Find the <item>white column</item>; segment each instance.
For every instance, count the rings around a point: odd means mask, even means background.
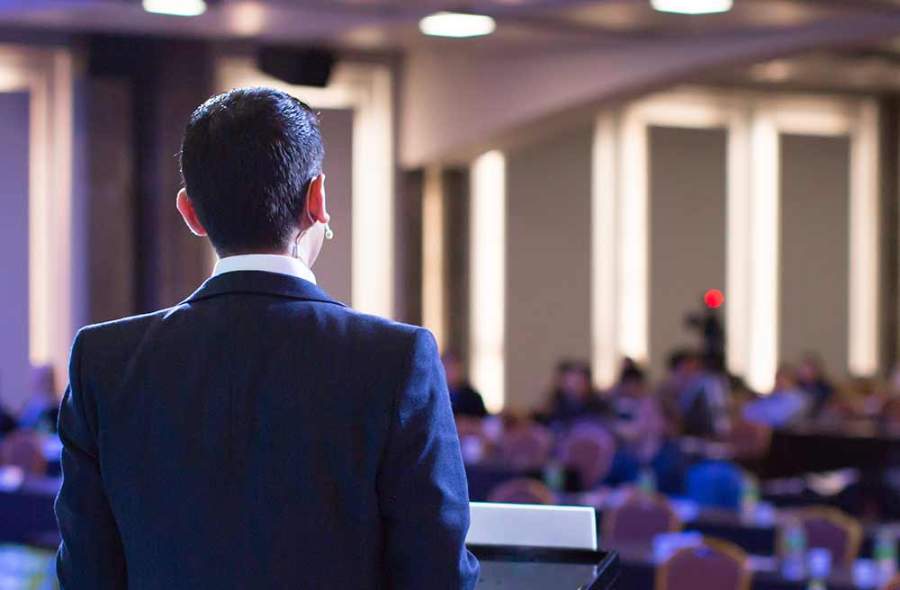
[[[424,327],[428,328],[434,335],[440,350],[444,350],[447,334],[445,300],[445,251],[444,244],[445,222],[444,197],[442,181],[442,170],[438,167],[428,167],[425,172],[422,203],[422,319]]]
[[[506,215],[506,165],[504,153],[492,151],[481,155],[472,165],[470,200],[470,377],[474,386],[481,392],[488,410],[495,413],[503,409],[505,399],[505,385]]]
[[[734,117],[729,128],[728,144],[726,262],[726,302],[725,306],[727,343],[726,350],[726,366],[731,373],[742,377],[746,375],[748,363],[750,323],[749,319],[750,251],[750,229],[749,225],[751,201],[750,161],[751,157],[750,118],[748,114]]]
[[[619,184],[619,238],[617,251],[620,292],[618,297],[619,321],[617,332],[619,353],[640,362],[646,362],[648,355],[648,236],[649,215],[648,208],[648,167],[647,124],[637,114],[629,112],[625,117],[622,130],[620,166],[622,174]]]
[[[773,384],[778,361],[780,249],[780,140],[778,131],[773,121],[763,115],[759,115],[752,125],[751,192],[750,204],[746,222],[749,233],[747,240],[748,250],[748,273],[749,285],[747,306],[748,310],[747,320],[748,350],[746,380],[751,389],[761,392],[769,392]]]
[[[618,248],[617,239],[617,192],[616,123],[614,114],[608,113],[599,116],[595,122],[592,156],[592,291],[591,300],[592,322],[592,364],[595,383],[602,388],[608,388],[614,384],[619,361],[617,331],[618,304],[617,291],[618,280],[617,265]]]
[[[879,118],[876,103],[866,100],[859,108],[851,139],[851,187],[849,221],[849,322],[848,367],[851,375],[872,376],[878,371],[879,363],[878,319],[880,214],[879,207]]]

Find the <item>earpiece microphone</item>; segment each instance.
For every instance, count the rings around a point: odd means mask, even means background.
[[[334,233],[329,224],[327,222],[325,225],[325,239],[328,240],[332,240],[334,237]]]

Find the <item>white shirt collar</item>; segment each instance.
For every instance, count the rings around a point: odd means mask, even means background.
[[[248,271],[261,271],[282,274],[296,277],[307,281],[316,284],[316,279],[311,269],[300,260],[289,256],[262,254],[250,254],[225,257],[218,260],[213,271],[213,277],[229,272]]]

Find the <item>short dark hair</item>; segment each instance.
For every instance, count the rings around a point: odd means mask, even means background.
[[[180,155],[182,175],[187,192],[213,245],[219,253],[235,254],[263,250],[282,250],[287,247],[302,211],[310,182],[322,172],[324,149],[317,116],[306,104],[284,92],[269,88],[240,88],[211,98],[193,112],[185,130]]]

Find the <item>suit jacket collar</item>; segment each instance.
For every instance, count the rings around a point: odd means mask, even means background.
[[[297,277],[276,273],[260,271],[236,271],[213,276],[207,280],[190,296],[182,303],[191,303],[227,294],[267,295],[301,300],[334,304],[344,306],[344,304],[332,298],[315,284]]]

